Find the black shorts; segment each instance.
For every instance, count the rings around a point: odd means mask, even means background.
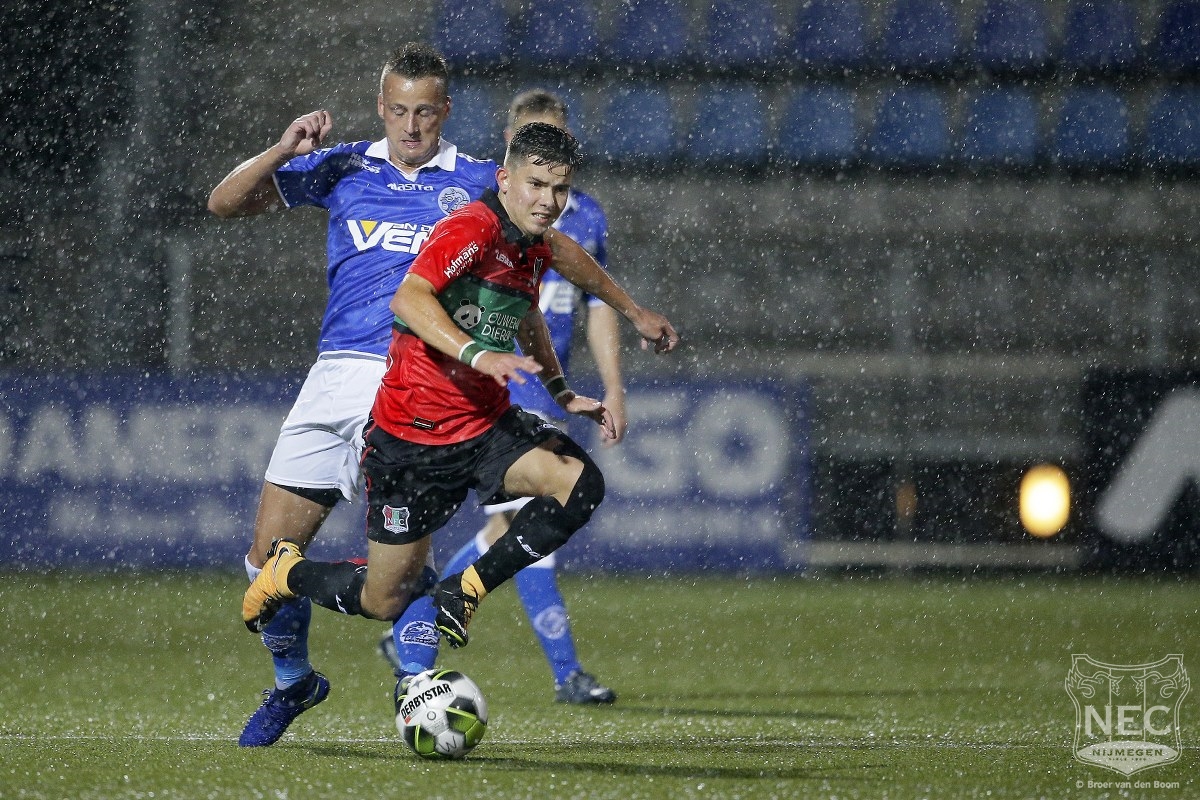
[[[395,437],[376,426],[369,426],[361,464],[367,487],[367,535],[370,540],[386,544],[404,544],[418,541],[445,525],[465,500],[469,489],[474,489],[482,503],[511,500],[502,490],[504,477],[511,465],[523,455],[545,441],[558,438],[567,452],[578,451],[579,447],[554,425],[515,406],[504,413],[488,431],[470,440],[448,445],[425,445],[412,443]]]

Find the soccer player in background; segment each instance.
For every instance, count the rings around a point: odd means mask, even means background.
[[[496,163],[472,159],[441,138],[442,127],[452,111],[445,58],[429,46],[410,41],[395,51],[383,66],[376,109],[385,129],[383,140],[324,145],[334,123],[327,111],[312,112],[293,120],[275,145],[239,165],[211,191],[208,210],[222,218],[256,215],[284,208],[312,205],[328,211],[327,268],[329,295],[318,343],[318,355],[284,423],[267,469],[245,565],[251,581],[258,575],[274,539],[285,538],[306,549],[339,499],[354,500],[363,491],[359,464],[362,431],[384,371],[393,318],[388,304],[434,224],[495,186]],[[330,682],[312,667],[307,647],[312,606],[305,598],[283,606],[261,633],[274,662],[275,683],[238,738],[240,746],[265,746],[275,743],[300,714],[326,699]],[[404,643],[407,660],[433,662],[436,657],[436,634],[431,625],[425,636]],[[560,262],[595,266],[590,256],[566,236],[549,241]],[[430,564],[424,578],[430,586],[437,577]]]
[[[627,426],[620,360],[619,320],[614,309],[594,298],[587,297],[554,270],[547,271],[543,279],[539,301],[559,362],[567,373],[577,311],[586,301],[588,344],[604,388],[603,404],[612,416],[616,435],[611,439],[601,438],[605,446],[622,441]],[[515,579],[516,590],[552,672],[557,702],[580,704],[614,703],[617,694],[584,670],[578,658],[567,610],[556,579],[556,557],[553,553],[518,573]],[[581,244],[602,266],[606,267],[607,221],[599,202],[572,185],[564,209],[553,227]],[[504,135],[506,146],[517,129],[533,121],[567,128],[568,110],[564,100],[545,90],[533,89],[518,94],[509,105]],[[446,574],[459,573],[486,551],[509,529],[513,516],[532,498],[522,498],[505,503],[483,506],[488,518],[487,525],[442,568]],[[552,422],[565,423],[565,412],[538,382],[510,383],[510,401],[524,409]],[[424,624],[412,615],[422,607],[412,605],[381,640],[379,648],[400,680],[414,673],[421,664],[402,664],[395,643],[407,626]]]
[[[368,563],[311,561],[296,544],[279,540],[243,598],[243,619],[252,630],[269,621],[280,604],[304,595],[331,611],[395,621],[421,588],[432,533],[445,524],[473,489],[486,504],[528,495],[535,498],[516,515],[508,532],[464,571],[442,579],[435,588],[436,626],[453,647],[468,644],[468,627],[482,598],[523,569],[553,552],[585,524],[603,497],[603,477],[586,452],[551,424],[510,404],[507,384],[536,374],[564,411],[593,418],[609,440],[617,436],[612,417],[600,402],[577,395],[566,383],[537,301],[539,284],[553,257],[543,238],[564,207],[579,156],[575,139],[560,127],[533,122],[515,132],[497,176],[498,188],[437,224],[390,304],[397,318],[387,368],[366,429],[362,468],[367,480]],[[670,352],[679,338],[666,317],[637,305],[594,261],[589,267],[560,269],[572,283],[616,308],[658,352]],[[405,683],[397,680],[396,707],[403,701]]]

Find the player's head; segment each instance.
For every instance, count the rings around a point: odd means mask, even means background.
[[[496,172],[501,201],[511,220],[527,235],[539,236],[552,226],[565,207],[573,174],[582,159],[578,141],[565,129],[543,122],[534,122],[522,126],[513,135],[508,145],[503,166]]]
[[[408,42],[393,52],[384,65],[381,73],[377,112],[383,121],[391,160],[401,167],[415,168],[429,161],[437,152],[443,125],[450,113],[450,101],[448,93],[449,74],[445,58],[434,48],[420,42]]]
[[[506,144],[510,141],[515,131],[524,125],[533,122],[541,122],[565,129],[567,128],[568,109],[566,103],[558,96],[546,90],[540,89],[530,89],[515,96],[509,106],[504,136]]]

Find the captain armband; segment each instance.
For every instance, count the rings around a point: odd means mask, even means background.
[[[569,388],[566,379],[562,375],[558,375],[544,382],[544,386],[556,402],[559,402],[562,396],[569,393],[574,394],[573,390]]]
[[[474,368],[478,360],[487,350],[481,345],[474,340],[463,345],[460,349],[457,356],[458,360]]]

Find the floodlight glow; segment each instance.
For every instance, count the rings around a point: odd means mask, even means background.
[[[1059,533],[1068,521],[1070,509],[1070,490],[1069,481],[1064,471],[1056,465],[1042,464],[1029,469],[1022,478],[1019,495],[1019,512],[1021,523],[1031,535],[1041,538],[1051,537]]]

